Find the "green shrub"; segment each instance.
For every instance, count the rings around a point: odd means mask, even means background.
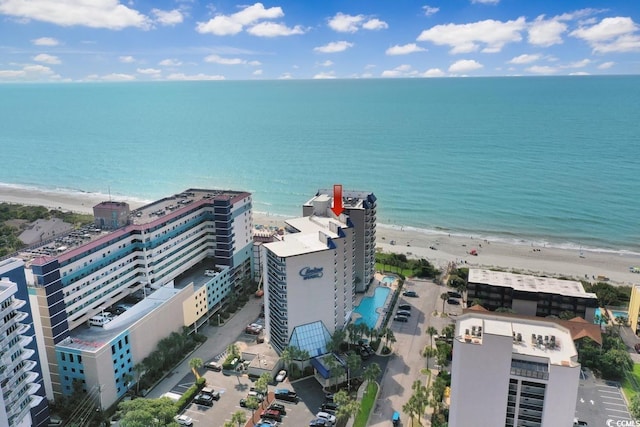
[[[176,404],[177,408],[177,412],[182,411],[193,399],[198,393],[202,387],[195,384],[189,388],[181,397]],[[200,378],[203,380],[205,378]]]

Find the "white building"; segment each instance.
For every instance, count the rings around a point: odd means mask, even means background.
[[[35,394],[41,386],[37,382],[39,375],[33,371],[36,367],[36,362],[29,359],[35,352],[25,347],[34,339],[26,335],[29,330],[29,326],[22,322],[28,317],[27,313],[20,311],[27,303],[14,297],[18,290],[17,284],[3,277],[0,281],[0,427],[29,427],[33,425],[31,415],[31,408],[37,406],[42,402],[43,398]]]
[[[308,216],[287,221],[287,229],[293,233],[285,235],[282,241],[263,244],[265,252],[263,270],[265,298],[266,335],[271,345],[279,352],[288,345],[296,328],[295,341],[297,347],[309,351],[311,357],[327,352],[324,345],[329,334],[344,327],[354,306],[355,292],[354,279],[355,253],[354,230],[347,222],[347,217],[343,214],[340,218],[321,216]]]
[[[365,292],[374,277],[375,269],[376,229],[376,198],[374,194],[362,191],[347,190],[342,193],[344,213],[348,216],[350,223],[354,230],[355,252],[355,280],[356,292]],[[322,216],[332,216],[331,207],[334,203],[333,196],[333,190],[327,189],[320,189],[313,198],[303,205],[303,216],[317,215]]]
[[[449,427],[485,426],[490,427],[499,426],[546,427],[571,426],[574,418],[580,370],[577,353],[569,330],[552,322],[514,316],[507,317],[488,313],[477,312],[463,314],[458,318],[454,340]]]

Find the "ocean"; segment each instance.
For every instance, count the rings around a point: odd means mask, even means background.
[[[576,249],[640,252],[640,76],[586,76],[582,77],[546,77],[260,81],[34,84],[0,84],[0,184],[66,192],[111,193],[113,198],[157,199],[194,186],[252,191],[255,211],[284,216],[301,215],[301,205],[319,189],[341,183],[345,189],[373,191],[378,199],[378,222],[381,227],[401,227],[424,233],[450,233],[525,244],[532,243]]]

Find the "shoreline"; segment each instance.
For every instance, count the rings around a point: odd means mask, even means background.
[[[569,277],[577,280],[597,281],[598,276],[608,277],[611,284],[626,285],[640,284],[640,274],[631,273],[629,267],[640,267],[640,254],[626,250],[615,251],[592,248],[562,248],[528,242],[508,242],[497,239],[486,239],[434,231],[418,230],[412,227],[378,224],[376,241],[378,250],[385,252],[403,253],[409,257],[425,258],[441,269],[453,261],[459,265],[480,268],[496,268],[519,272],[526,274]],[[0,185],[0,202],[28,205],[40,205],[48,208],[91,214],[94,205],[108,199],[108,195],[96,193],[68,192],[7,185]],[[281,227],[289,216],[253,211],[253,225],[259,225]],[[133,210],[151,202],[129,197],[113,196],[111,199],[128,202]],[[469,254],[472,249],[476,249],[477,257]]]

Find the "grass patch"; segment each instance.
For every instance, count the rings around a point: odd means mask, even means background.
[[[634,396],[640,392],[640,364],[634,364],[632,371],[627,374],[622,384],[622,388],[625,396],[629,402],[633,396]]]
[[[377,383],[373,382],[369,382],[367,387],[362,399],[361,404],[360,410],[358,414],[355,419],[353,426],[356,427],[365,427],[371,411],[374,405],[378,387]]]

